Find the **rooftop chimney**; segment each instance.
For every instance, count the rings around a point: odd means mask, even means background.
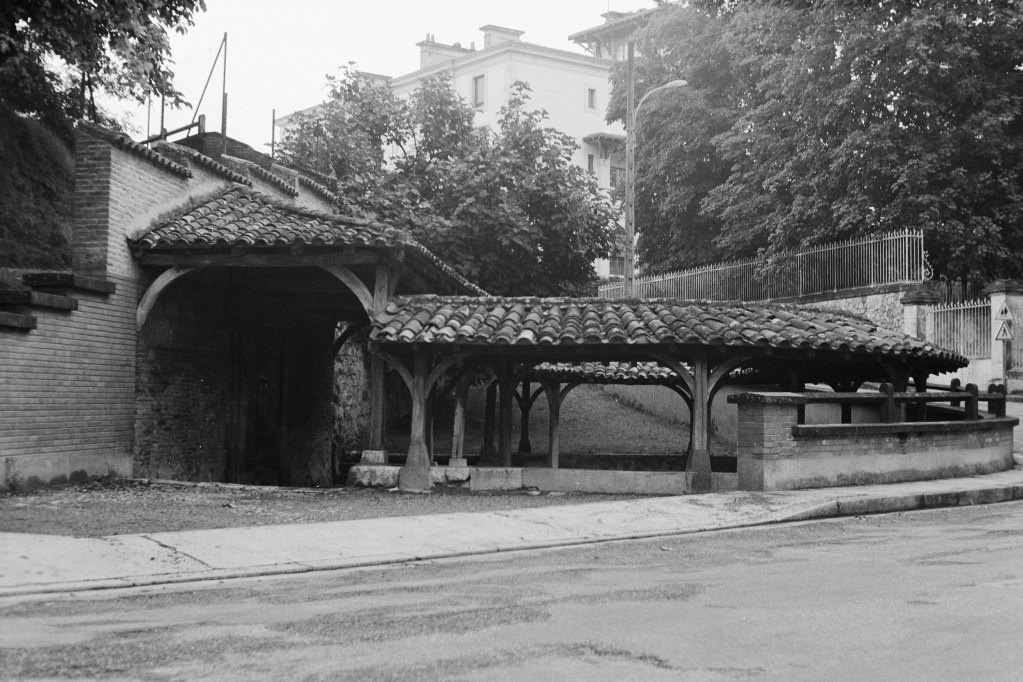
[[[484,35],[484,50],[506,42],[518,42],[525,31],[506,28],[493,25],[487,25],[480,28]]]

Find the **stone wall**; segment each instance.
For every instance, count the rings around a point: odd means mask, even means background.
[[[231,332],[226,323],[226,311],[223,293],[209,285],[209,279],[197,277],[176,282],[157,303],[138,338],[134,465],[135,475],[154,478],[202,481],[225,481],[229,435],[235,420],[231,412],[232,386],[235,359],[231,351]]]
[[[787,299],[777,302],[790,302],[798,305],[820,309],[841,311],[865,317],[879,326],[889,329],[914,333],[904,329],[904,310],[902,299],[908,291],[913,290],[920,285],[914,284],[904,284],[862,288],[827,294],[821,294],[793,299]]]
[[[1012,468],[1012,429],[1019,421],[1014,418],[995,418],[972,421],[900,423],[798,425],[797,403],[786,400],[796,394],[751,394],[753,398],[739,403],[738,450],[738,486],[745,490],[779,490],[874,484],[985,474]]]
[[[368,447],[369,411],[369,356],[367,350],[367,332],[358,333],[343,345],[334,360],[333,402],[335,413],[335,422],[333,440],[333,447],[336,461],[358,461],[362,450]]]

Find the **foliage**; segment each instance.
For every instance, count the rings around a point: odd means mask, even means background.
[[[369,216],[407,228],[421,242],[466,277],[497,295],[568,295],[593,293],[596,278],[591,261],[610,252],[617,217],[609,199],[600,192],[592,178],[570,162],[576,142],[546,125],[546,113],[529,110],[529,87],[517,83],[494,131],[477,131],[474,126],[475,110],[455,93],[447,76],[428,78],[407,102],[396,97],[384,86],[375,85],[349,68],[331,82],[331,97],[316,113],[301,118],[280,144],[282,161],[333,178],[342,212]]]
[[[21,117],[0,104],[0,268],[47,268],[64,269],[70,266],[69,240],[71,231],[71,203],[73,188],[73,170],[70,152],[59,139],[37,122]]]
[[[664,113],[676,100],[662,95],[645,107],[644,134],[662,143],[639,146],[637,224],[642,227],[640,255],[660,270],[755,254],[771,255],[800,246],[906,228],[922,228],[933,264],[943,274],[972,280],[1023,274],[1023,46],[1018,39],[1023,23],[1023,8],[1016,2],[882,0],[870,4],[838,0],[797,3],[752,0],[744,3],[723,3],[728,11],[668,7],[658,13],[640,38],[640,91],[672,78],[686,78],[692,86],[683,106]],[[668,139],[704,142],[697,157],[712,162],[706,173],[689,172],[678,160],[689,154],[689,147],[674,161]],[[670,194],[658,207],[684,205],[692,210],[660,218],[643,192],[653,190]],[[711,242],[717,253],[687,247]],[[624,81],[618,73],[615,86],[619,102]],[[667,244],[674,244],[670,257],[659,259]]]
[[[180,94],[172,85],[167,28],[183,33],[192,23],[195,12],[205,10],[204,0],[64,0],[60,2],[33,0],[7,0],[0,4],[0,100],[20,113],[34,115],[68,139],[71,121],[87,115],[96,120],[100,115],[93,95],[98,89],[120,97],[132,97],[142,102],[149,93],[167,96],[173,105],[181,103]]]

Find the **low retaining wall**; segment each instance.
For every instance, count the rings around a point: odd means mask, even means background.
[[[467,485],[474,492],[484,491],[533,489],[545,492],[564,492],[651,495],[679,495],[692,493],[690,474],[682,472],[620,471],[580,469],[555,469],[543,467],[451,467],[431,466],[431,481],[438,485]],[[366,487],[397,487],[400,470],[400,466],[377,464],[357,464],[350,469],[348,483]],[[736,490],[737,473],[713,473],[712,478],[712,492]]]
[[[973,421],[908,422],[877,424],[798,424],[799,406],[791,394],[748,394],[739,399],[738,489],[763,491],[886,483],[985,474],[1012,468],[1013,428],[1019,423],[1017,418],[994,417]]]

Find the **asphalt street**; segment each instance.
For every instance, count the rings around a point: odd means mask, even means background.
[[[0,600],[0,679],[73,678],[164,680],[338,679],[343,680],[705,680],[1018,679],[1023,615],[1023,502],[838,519],[307,574],[63,594],[8,597]]]

